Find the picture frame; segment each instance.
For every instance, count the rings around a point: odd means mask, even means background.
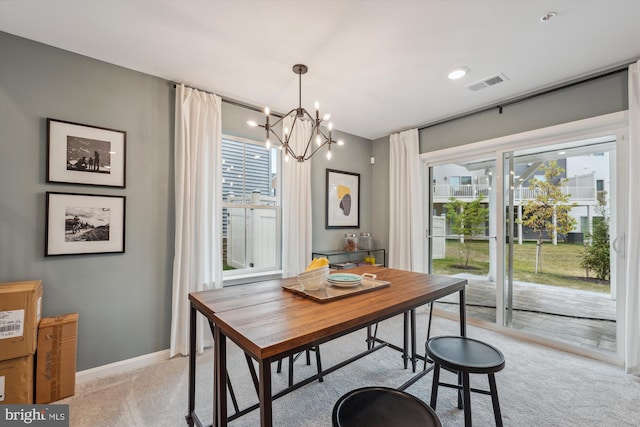
[[[47,183],[69,183],[87,185],[126,188],[126,132],[112,129],[47,118]]]
[[[125,216],[126,200],[125,196],[85,194],[53,192],[46,192],[45,256],[120,253],[125,253]]]
[[[326,224],[325,228],[329,229],[340,228],[359,228],[360,210],[359,211],[360,199],[360,174],[330,169],[326,169]]]

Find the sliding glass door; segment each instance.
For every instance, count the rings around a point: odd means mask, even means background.
[[[507,152],[503,154],[504,173],[505,285],[505,314],[504,325],[574,346],[615,353],[617,347],[616,308],[616,277],[612,273],[612,257],[610,252],[611,218],[616,216],[616,180],[612,178],[616,156],[614,135],[587,140],[581,140]]]
[[[466,278],[473,285],[467,294],[467,313],[471,317],[492,323],[496,323],[496,274],[498,270],[496,237],[497,223],[496,219],[497,205],[496,188],[494,180],[496,173],[496,162],[494,157],[475,159],[466,159],[456,162],[442,164],[430,168],[431,182],[429,247],[431,271],[436,274],[453,275]],[[457,296],[452,296],[439,302],[439,308],[450,311],[457,311]]]
[[[453,275],[467,279],[467,312],[470,320],[515,330],[573,351],[608,360],[621,360],[623,352],[624,312],[624,272],[626,268],[624,253],[616,253],[616,248],[623,247],[625,231],[622,227],[628,191],[620,186],[627,173],[618,153],[626,151],[625,129],[615,126],[622,121],[611,121],[587,131],[574,129],[575,137],[555,129],[535,131],[482,144],[473,144],[474,149],[463,150],[459,148],[423,155],[429,180],[427,247],[429,271],[435,274]],[[458,312],[458,299],[450,297],[436,302],[436,308],[445,314]]]

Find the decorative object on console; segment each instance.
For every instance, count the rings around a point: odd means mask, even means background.
[[[352,252],[358,249],[357,238],[355,233],[346,233],[344,236],[344,251],[348,252]]]
[[[45,256],[78,254],[121,253],[125,251],[125,196],[98,195],[46,192],[47,201],[45,247]]]
[[[373,248],[372,235],[371,233],[365,232],[361,232],[358,241],[358,249],[365,250],[369,250]]]
[[[320,117],[318,100],[315,103],[315,118],[308,113],[301,105],[301,76],[308,71],[308,66],[301,64],[297,64],[293,66],[293,72],[299,75],[299,106],[277,120],[271,124],[269,120],[271,113],[269,107],[265,107],[264,111],[265,115],[265,124],[260,124],[251,120],[246,123],[250,126],[264,128],[266,133],[265,147],[269,148],[272,146],[271,135],[277,139],[276,145],[285,152],[285,161],[292,157],[299,162],[303,162],[309,159],[324,146],[328,145],[327,159],[331,159],[331,145],[336,143],[343,146],[343,140],[332,140],[332,122],[327,124],[328,133],[325,133],[321,126],[323,122],[329,120],[331,114],[326,114]],[[297,154],[289,144],[290,139],[297,120],[309,120],[313,125],[310,137],[305,147],[305,151],[301,154]],[[274,128],[279,125],[286,116],[292,116],[293,120],[291,132],[288,128],[284,129],[282,138],[277,134]],[[315,140],[315,147],[310,143]]]
[[[88,185],[118,187],[125,188],[126,132],[47,118],[47,182],[71,183]]]
[[[359,192],[360,184],[360,174],[335,170],[331,169],[326,169],[326,228],[359,228],[359,208],[360,196]],[[353,250],[357,249],[354,245]]]

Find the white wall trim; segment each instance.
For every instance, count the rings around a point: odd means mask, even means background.
[[[169,359],[169,349],[155,352],[101,366],[77,372],[76,375],[76,385],[78,385],[101,378],[113,375],[126,373],[136,369],[152,365],[159,362],[164,361]]]

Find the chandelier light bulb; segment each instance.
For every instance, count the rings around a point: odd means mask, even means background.
[[[268,149],[272,148],[271,147],[271,142],[269,138],[267,138],[265,142],[265,147]]]
[[[337,143],[338,145],[342,146],[344,145],[344,141],[342,140],[338,140]]]
[[[269,116],[270,114],[270,109],[267,105],[264,110],[265,115]]]
[[[317,135],[316,138],[316,145],[320,146],[322,142],[321,139],[319,135]]]
[[[253,121],[254,120],[250,120],[245,123],[251,127],[256,127],[258,126],[257,122]]]
[[[328,126],[329,131],[331,131],[333,127],[332,123],[330,122],[329,121]]]
[[[285,162],[289,162],[289,157],[290,157],[288,153],[285,155]]]
[[[289,131],[289,130],[286,126],[284,129],[284,134],[287,135],[288,135]]]
[[[326,120],[325,121],[330,119],[331,115],[332,114],[327,113],[325,114],[324,115],[322,120]]]
[[[326,156],[327,160],[331,160],[332,156],[331,150],[328,150]]]
[[[314,102],[314,106],[316,110],[319,110],[320,105],[318,101],[317,100]]]

